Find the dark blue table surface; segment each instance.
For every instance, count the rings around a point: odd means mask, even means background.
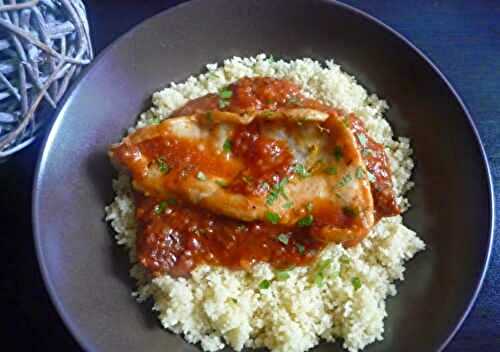
[[[500,64],[500,0],[407,0],[403,1],[363,0],[345,0],[345,2],[361,9],[380,19],[404,35],[426,54],[441,69],[464,100],[477,126],[486,150],[494,179],[497,205],[500,199]],[[2,229],[0,243],[3,253],[0,269],[0,295],[2,303],[2,314],[0,329],[5,341],[16,342],[16,351],[74,351],[79,349],[55,312],[48,298],[39,273],[34,253],[31,235],[30,209],[31,195],[29,191],[40,146],[39,141],[0,166],[0,222]],[[448,347],[446,351],[478,351],[487,352],[500,351],[500,251],[499,220],[496,224],[497,231],[488,273],[476,304],[462,328]],[[182,1],[176,0],[87,0],[87,5],[95,49],[98,53],[115,38],[142,20]]]

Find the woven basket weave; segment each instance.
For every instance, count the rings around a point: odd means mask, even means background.
[[[0,160],[28,145],[33,141],[43,122],[35,113],[42,102],[55,108],[71,82],[85,65],[91,61],[93,55],[85,9],[82,0],[0,0]]]

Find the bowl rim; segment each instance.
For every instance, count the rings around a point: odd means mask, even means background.
[[[93,70],[97,67],[106,55],[117,45],[128,38],[132,33],[147,25],[155,18],[188,6],[195,6],[203,0],[190,0],[173,6],[145,19],[132,27],[107,45],[83,71],[70,88],[54,113],[55,117],[52,124],[48,123],[49,129],[41,145],[32,186],[32,226],[36,255],[44,283],[52,303],[71,335],[84,350],[90,351],[94,350],[92,341],[87,341],[80,333],[79,328],[66,311],[51,281],[50,275],[45,260],[45,256],[42,249],[39,225],[38,205],[40,201],[40,186],[44,168],[48,155],[48,150],[54,139],[64,115],[64,111],[74,98],[82,80]],[[407,38],[387,24],[367,12],[351,5],[335,0],[323,0],[323,1],[361,17],[389,33],[401,41],[423,60],[444,83],[458,103],[466,118],[479,148],[483,165],[483,171],[487,179],[489,207],[490,214],[489,218],[488,245],[483,267],[477,277],[475,286],[466,308],[445,339],[440,343],[438,351],[443,351],[459,331],[475,304],[485,278],[489,265],[493,246],[495,225],[495,198],[491,170],[482,140],[473,119],[464,102],[447,78],[436,65],[423,51],[419,49]]]

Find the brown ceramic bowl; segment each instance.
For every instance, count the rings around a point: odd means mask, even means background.
[[[111,182],[113,171],[106,155],[109,144],[117,141],[147,106],[151,94],[172,81],[180,81],[200,71],[205,64],[235,55],[248,56],[263,52],[286,58],[309,57],[320,59],[333,58],[366,87],[389,101],[391,106],[387,115],[397,134],[411,137],[415,153],[416,167],[414,175],[415,188],[409,195],[414,208],[406,214],[407,225],[419,232],[429,248],[408,264],[405,281],[399,285],[399,296],[389,299],[384,341],[367,346],[366,351],[433,351],[443,349],[464,320],[477,294],[486,269],[492,240],[493,201],[489,170],[477,133],[463,104],[443,76],[419,51],[399,35],[375,19],[352,8],[332,1],[280,0],[219,0],[205,1],[195,0],[153,17],[122,37],[101,54],[66,99],[47,139],[39,163],[34,185],[33,208],[34,232],[41,269],[54,303],[67,325],[84,349],[91,351],[197,351],[198,347],[187,344],[179,337],[161,329],[152,312],[135,302],[130,293],[133,285],[128,276],[127,255],[114,244],[111,233],[103,219],[103,206],[112,200]],[[313,351],[341,351],[340,345],[322,344]]]

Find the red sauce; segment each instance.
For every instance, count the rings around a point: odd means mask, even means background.
[[[374,182],[371,182],[371,188],[377,217],[379,218],[397,215],[401,212],[397,204],[392,185],[392,174],[390,168],[389,161],[382,145],[374,141],[367,133],[362,121],[351,114],[348,118],[349,127],[355,134],[358,145],[361,150],[365,165],[367,169],[375,178]]]
[[[166,169],[163,177],[154,179],[161,181],[162,188],[169,189],[175,189],[177,184],[183,180],[188,175],[195,175],[200,171],[207,175],[216,175],[221,177],[230,179],[237,176],[241,168],[241,164],[235,161],[229,161],[213,151],[207,150],[201,150],[199,145],[187,139],[169,138],[167,135],[154,138],[148,139],[140,143],[134,144],[132,147],[128,145],[122,145],[114,150],[116,157],[120,160],[125,160],[130,159],[136,153],[144,156],[143,160],[150,160],[150,163],[157,166],[164,160]],[[144,167],[141,163],[128,163],[133,179],[139,183],[144,184],[148,184],[145,180],[150,179],[145,171],[149,169]],[[154,191],[159,187],[148,187],[143,191],[147,191],[149,195],[156,196],[162,195]],[[211,146],[203,146],[207,149]]]
[[[215,215],[207,210],[184,204],[171,205],[159,215],[154,210],[159,201],[150,197],[135,194],[136,204],[136,215],[139,227],[137,242],[137,251],[139,260],[154,276],[168,271],[173,276],[186,276],[196,265],[203,263],[222,266],[233,269],[247,269],[256,262],[267,262],[277,268],[285,269],[292,266],[305,265],[314,260],[315,255],[326,245],[312,236],[313,227],[308,227],[291,229],[283,226],[260,222],[246,223]]]
[[[267,262],[277,268],[309,264],[326,244],[317,239],[317,233],[324,225],[334,223],[339,227],[350,227],[355,219],[346,209],[335,209],[331,204],[314,203],[314,222],[312,226],[288,228],[280,225],[258,222],[246,223],[215,215],[204,209],[179,202],[158,214],[155,209],[162,199],[154,195],[149,198],[136,193],[136,215],[139,226],[137,241],[137,254],[140,261],[154,276],[168,271],[173,276],[185,276],[200,263],[224,266],[233,269],[247,268],[259,261]],[[239,125],[231,136],[232,152],[245,166],[244,170],[213,153],[200,152],[197,145],[177,140],[153,139],[140,147],[142,152],[153,158],[162,155],[168,160],[174,160],[173,171],[165,181],[175,185],[184,172],[194,172],[199,170],[189,170],[189,165],[197,165],[207,174],[225,176],[233,180],[229,186],[232,191],[253,194],[263,193],[262,183],[276,184],[291,172],[293,157],[284,142],[266,138],[262,133],[262,122],[255,121],[247,125]],[[270,110],[286,107],[301,107],[319,110],[329,113],[331,117],[340,118],[338,111],[319,102],[302,96],[298,87],[289,81],[260,77],[256,78],[244,78],[229,87],[230,97],[221,104],[221,98],[213,93],[194,100],[174,112],[172,116],[199,114],[215,110],[238,112],[257,110]],[[353,115],[349,115],[345,122],[354,133],[368,170],[376,178],[371,186],[377,218],[399,214],[399,210],[392,189],[391,173],[387,157],[382,146],[369,137],[362,122]],[[356,244],[359,240],[352,240],[347,246]],[[284,234],[285,243],[277,238]],[[328,128],[328,120],[323,127]]]
[[[293,157],[284,141],[273,140],[262,135],[261,130],[263,126],[260,122],[255,121],[247,125],[239,125],[234,132],[232,139],[233,146],[232,151],[234,155],[242,160],[247,167],[231,184],[230,189],[235,192],[247,194],[263,194],[266,190],[261,186],[265,182],[270,185],[276,184],[291,172],[291,168],[293,163]]]

